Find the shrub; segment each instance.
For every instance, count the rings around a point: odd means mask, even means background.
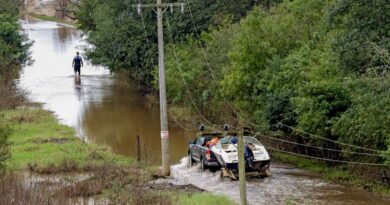
[[[10,157],[10,151],[9,137],[11,134],[11,130],[3,121],[2,116],[0,116],[0,175],[4,174],[6,166],[6,162]]]

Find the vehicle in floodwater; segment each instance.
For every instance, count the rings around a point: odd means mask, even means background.
[[[254,173],[261,177],[265,177],[269,176],[270,157],[267,151],[263,145],[254,137],[248,136],[243,136],[244,146],[245,169],[246,173]],[[232,135],[221,138],[217,144],[210,149],[216,157],[218,162],[222,168],[221,171],[221,177],[227,176],[233,179],[237,179],[238,173],[238,158],[237,135]]]
[[[215,156],[211,151],[209,144],[210,141],[214,138],[221,138],[222,134],[220,133],[198,133],[198,135],[196,139],[189,142],[188,148],[188,152],[189,166],[191,166],[196,163],[200,163],[201,167],[203,170],[214,167],[216,168],[220,168],[220,165],[217,160]]]
[[[221,177],[227,176],[233,179],[237,179],[238,171],[238,160],[237,133],[226,133],[224,134],[219,132],[207,133],[202,132],[197,134],[197,138],[189,141],[188,148],[189,167],[195,164],[200,164],[203,171],[210,168],[221,169]],[[248,136],[244,136],[244,146],[245,168],[246,173],[254,173],[261,177],[269,176],[270,157],[264,146],[254,137]]]

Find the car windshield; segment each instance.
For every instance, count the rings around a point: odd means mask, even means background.
[[[216,144],[216,148],[221,149],[222,149],[222,145],[227,144],[237,144],[238,140],[238,137],[234,136],[228,136],[220,139],[218,143]],[[264,146],[254,137],[250,136],[245,136],[243,137],[245,144],[251,144],[260,146]]]

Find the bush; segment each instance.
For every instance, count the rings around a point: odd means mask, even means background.
[[[2,121],[4,121],[2,116],[0,116],[0,175],[3,175],[5,172],[6,166],[6,162],[10,157],[10,149],[9,138],[11,134],[11,129]]]
[[[29,49],[31,45],[26,36],[20,32],[20,25],[18,22],[20,1],[10,0],[0,0],[0,109],[16,107],[22,99],[21,94],[16,87],[14,79],[18,78],[21,67],[31,62]]]

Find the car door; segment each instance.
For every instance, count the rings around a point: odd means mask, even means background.
[[[193,154],[193,158],[197,161],[201,160],[200,159],[201,153],[203,148],[202,147],[204,141],[204,137],[199,137],[194,147]]]
[[[190,141],[189,146],[189,151],[193,159],[194,159],[194,158],[196,154],[195,155],[196,150],[196,146],[197,144],[198,138],[192,141]]]

